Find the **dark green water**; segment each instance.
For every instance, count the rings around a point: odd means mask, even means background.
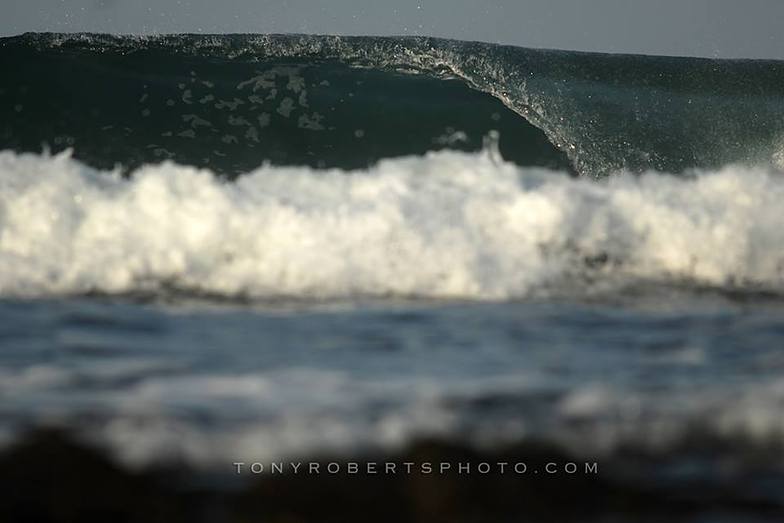
[[[168,159],[232,175],[248,171],[263,163],[351,168],[364,167],[382,158],[423,153],[435,149],[478,150],[490,132],[499,131],[501,155],[517,164],[544,166],[598,176],[621,169],[679,172],[692,167],[715,168],[728,163],[780,163],[784,133],[784,63],[765,61],[732,61],[591,54],[541,50],[423,38],[388,38],[246,35],[225,36],[113,37],[109,36],[32,34],[0,40],[0,69],[13,72],[0,79],[0,148],[39,152],[45,146],[55,151],[72,146],[76,157],[102,169],[119,163],[127,168]]]

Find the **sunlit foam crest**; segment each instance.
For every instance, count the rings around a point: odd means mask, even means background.
[[[620,176],[604,182],[581,180],[548,170],[520,168],[500,160],[489,150],[475,154],[448,152],[388,160],[366,170],[352,171],[263,166],[231,183],[219,180],[211,172],[167,163],[141,168],[130,179],[87,167],[65,154],[58,156],[0,153],[0,294],[36,296],[93,292],[120,293],[174,289],[225,296],[325,298],[372,296],[478,299],[519,298],[568,286],[571,292],[581,292],[592,282],[623,278],[776,289],[784,283],[784,218],[779,207],[784,198],[784,177],[773,171],[731,167],[685,179],[667,175]]]

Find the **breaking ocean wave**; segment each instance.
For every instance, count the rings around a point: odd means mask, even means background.
[[[784,62],[603,55],[422,38],[277,35],[131,36],[32,34],[0,39],[0,165],[0,463],[16,463],[0,483],[17,488],[17,478],[42,460],[48,472],[57,456],[103,461],[47,435],[54,428],[81,444],[105,450],[117,469],[103,467],[88,479],[173,466],[215,486],[233,473],[232,462],[392,456],[411,445],[428,460],[474,453],[520,460],[537,448],[599,465],[602,475],[584,482],[542,483],[559,500],[567,488],[583,502],[551,503],[513,477],[458,497],[481,502],[488,493],[528,492],[546,511],[591,509],[598,521],[729,521],[780,521],[784,400],[782,347],[784,285]],[[37,475],[24,511],[42,507]],[[221,496],[204,496],[204,504],[236,505]],[[423,484],[417,483],[388,484],[418,494]],[[53,476],[54,491],[77,482]],[[257,497],[264,508],[280,490]]]

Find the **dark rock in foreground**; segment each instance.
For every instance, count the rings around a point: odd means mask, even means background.
[[[322,463],[321,474],[245,474],[247,481],[238,486],[204,486],[183,468],[136,473],[122,469],[100,451],[77,443],[66,434],[41,430],[0,454],[0,522],[19,522],[251,522],[369,521],[464,522],[510,521],[558,522],[615,521],[703,521],[714,518],[724,521],[755,522],[784,520],[784,503],[738,496],[734,490],[701,484],[679,485],[629,482],[618,463],[599,463],[597,473],[540,474],[549,463],[582,463],[551,446],[526,443],[490,453],[442,442],[420,442],[393,456],[307,460]],[[384,463],[454,463],[453,470],[443,473],[422,474],[418,464],[411,473],[383,474]],[[528,474],[502,473],[496,465],[488,474],[459,474],[457,463],[513,464],[524,460]],[[380,464],[377,474],[367,474],[368,462]],[[350,474],[347,463],[358,463],[360,473]],[[341,470],[335,474],[325,473],[329,462]]]

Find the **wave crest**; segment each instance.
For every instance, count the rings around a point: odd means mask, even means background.
[[[82,156],[84,148],[102,161],[90,163],[101,168],[119,161],[134,166],[153,161],[139,152],[149,147],[148,154],[215,169],[229,157],[237,158],[225,170],[240,173],[259,165],[258,157],[282,164],[306,163],[296,152],[306,150],[323,161],[344,140],[353,146],[356,116],[386,107],[379,121],[401,119],[405,133],[389,132],[371,158],[420,153],[436,136],[427,133],[409,143],[398,143],[401,134],[416,133],[417,124],[438,123],[442,129],[456,115],[463,115],[471,126],[487,131],[482,110],[470,113],[479,106],[504,113],[504,106],[526,120],[508,128],[521,133],[509,150],[531,149],[523,157],[524,165],[563,166],[565,154],[575,172],[597,178],[618,171],[683,172],[691,168],[717,169],[727,164],[766,165],[777,162],[783,136],[784,62],[698,59],[565,52],[418,37],[355,37],[304,35],[178,35],[149,37],[33,34],[0,40],[0,69],[16,71],[0,83],[0,147],[35,151],[42,141],[62,139]],[[294,83],[283,101],[274,98],[288,88],[265,81],[275,105],[237,89],[277,66],[308,66],[307,85],[330,77],[330,87],[313,87],[314,99],[299,99],[301,83]],[[287,121],[294,106],[303,110],[293,125],[282,125],[275,134],[261,132],[278,111]],[[342,116],[330,125],[338,130],[311,143],[313,133],[298,132],[324,126],[322,120],[336,110]],[[475,91],[486,93],[492,97],[470,96],[443,80],[456,78]],[[352,157],[351,146],[326,164],[346,168]],[[357,83],[377,78],[376,90],[362,91]],[[239,158],[255,147],[267,149],[242,163]],[[398,77],[400,72],[415,73],[419,80]],[[442,97],[447,107],[433,112]],[[359,70],[374,72],[365,79]]]

